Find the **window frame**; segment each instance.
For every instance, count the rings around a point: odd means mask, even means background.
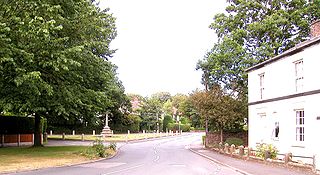
[[[296,117],[295,115],[296,125],[295,129],[296,131],[296,141],[299,142],[304,142],[305,140],[305,119],[304,110],[302,109],[298,110],[295,110],[295,113]]]

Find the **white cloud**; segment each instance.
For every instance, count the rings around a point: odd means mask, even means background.
[[[201,82],[201,72],[195,70],[196,64],[199,59],[202,59],[205,52],[211,48],[216,40],[215,32],[208,28],[215,14],[224,10],[225,0],[119,0],[101,0],[100,7],[109,7],[111,11],[117,19],[116,23],[118,32],[118,37],[112,42],[112,47],[119,50],[111,60],[118,66],[119,77],[122,81],[126,89],[126,93],[137,93],[145,96],[160,91],[167,91],[172,94],[181,93],[187,93],[197,88],[202,88]]]

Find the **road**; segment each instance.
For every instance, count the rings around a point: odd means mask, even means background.
[[[184,175],[237,175],[241,174],[226,167],[219,165],[188,150],[188,146],[201,143],[201,134],[191,134],[187,135],[167,138],[144,142],[130,143],[122,146],[118,155],[111,159],[96,162],[92,163],[72,166],[54,168],[50,168],[27,172],[13,173],[16,175],[130,175]]]

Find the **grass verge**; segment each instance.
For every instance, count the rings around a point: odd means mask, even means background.
[[[110,142],[116,142],[136,140],[147,138],[152,138],[165,136],[165,133],[160,134],[148,133],[144,134],[140,133],[135,133],[131,134],[114,134],[110,137],[107,137],[103,140]],[[82,136],[80,135],[65,135],[65,139],[68,140],[82,140]],[[84,140],[94,141],[95,140],[100,136],[97,135],[95,136],[91,135],[84,135]],[[48,135],[48,138],[53,139],[62,139],[62,135]]]
[[[90,147],[84,146],[58,146],[56,147],[14,147],[0,148],[0,173],[20,171],[37,169],[42,168],[58,166],[67,165],[84,162],[93,159],[99,158],[95,156],[88,156],[86,153]],[[107,151],[109,156],[115,154],[115,151],[107,149],[109,150],[105,150]]]

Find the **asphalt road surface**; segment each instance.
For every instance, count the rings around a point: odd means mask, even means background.
[[[196,133],[182,136],[173,137],[145,142],[130,143],[121,147],[119,154],[114,158],[93,163],[65,167],[51,168],[25,172],[13,173],[17,175],[237,175],[241,174],[226,167],[219,165],[188,150],[188,147],[193,144],[201,144],[201,134]]]

